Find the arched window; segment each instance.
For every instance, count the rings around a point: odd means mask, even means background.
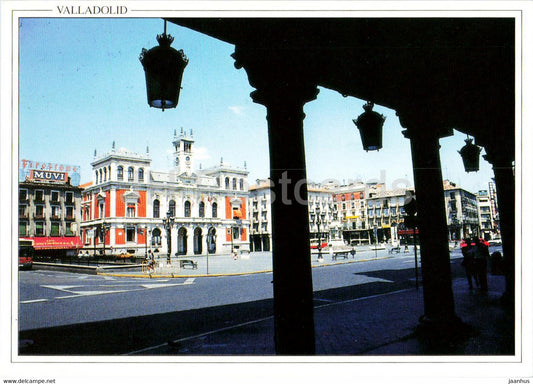
[[[157,228],[156,228],[152,230],[152,246],[161,246],[161,230]]]
[[[99,182],[102,183],[103,179],[102,173],[102,169],[100,169],[99,172]]]
[[[153,218],[159,218],[160,216],[160,201],[157,199],[153,201]]]
[[[122,181],[123,179],[123,168],[122,166],[118,166],[117,169],[117,180]]]
[[[105,167],[104,170],[104,180],[103,180],[104,182],[107,181],[107,167]]]
[[[230,184],[230,180],[229,177],[226,177],[225,180],[225,188],[228,189],[229,189]]]
[[[95,171],[95,183],[98,184],[99,182],[98,175],[98,171]]]
[[[212,217],[215,218],[217,217],[217,204],[216,202],[212,204]]]
[[[176,205],[174,200],[171,200],[169,203],[169,208],[170,214],[171,216],[175,216],[175,207]]]
[[[204,202],[200,202],[199,207],[199,217],[205,217],[205,204]]]
[[[239,181],[239,188],[240,190],[244,190],[244,180],[241,178]]]
[[[191,203],[189,201],[185,201],[184,206],[184,216],[187,217],[191,217]]]
[[[237,189],[237,179],[233,178],[232,181],[232,189],[235,190]]]
[[[134,171],[133,167],[129,167],[128,170],[128,181],[134,181]]]
[[[144,170],[143,168],[139,168],[138,173],[138,181],[140,182],[144,182]]]

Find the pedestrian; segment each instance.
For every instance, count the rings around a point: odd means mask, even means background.
[[[354,248],[353,246],[350,252],[350,253],[353,259],[354,257],[355,259],[356,251],[355,246]]]
[[[477,287],[479,287],[479,283],[478,276],[476,273],[474,258],[474,253],[473,244],[470,239],[463,239],[460,245],[463,258],[461,265],[465,268],[465,273],[468,281],[469,289],[474,289],[472,279],[473,277]]]
[[[487,270],[488,261],[490,257],[489,251],[487,246],[484,241],[476,237],[473,244],[474,253],[474,261],[475,269],[478,281],[480,286],[480,290],[485,292],[488,291]]]

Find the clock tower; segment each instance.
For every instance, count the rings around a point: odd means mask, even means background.
[[[189,136],[182,128],[179,137],[175,129],[174,134],[173,142],[174,152],[174,167],[178,175],[185,173],[188,175],[192,174],[194,169],[193,158],[193,144],[194,142],[192,130],[191,130]]]

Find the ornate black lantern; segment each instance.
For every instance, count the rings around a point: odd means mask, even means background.
[[[154,47],[149,50],[143,48],[139,58],[145,71],[148,104],[152,107],[163,109],[174,108],[177,106],[180,92],[183,72],[189,61],[182,50],[177,51],[170,46],[174,39],[171,35],[166,35],[166,20],[164,34],[157,35],[157,39],[159,46]]]
[[[482,149],[476,145],[472,144],[473,139],[469,138],[469,137],[465,140],[466,144],[459,152],[462,158],[464,166],[466,172],[477,172],[479,169],[479,156]]]
[[[365,111],[358,118],[353,120],[354,124],[356,125],[360,132],[363,147],[366,151],[373,150],[379,150],[382,146],[382,130],[385,119],[384,116],[372,110],[374,105],[372,102],[367,102],[363,107]]]

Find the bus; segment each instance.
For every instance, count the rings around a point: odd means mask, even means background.
[[[19,239],[19,269],[32,269],[33,263],[34,251],[33,240]]]

